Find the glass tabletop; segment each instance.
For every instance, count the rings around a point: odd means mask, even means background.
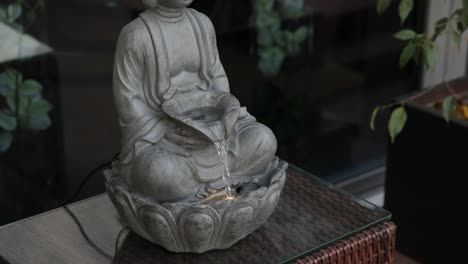
[[[330,206],[318,217],[334,217],[336,220],[328,222],[334,230],[329,236],[331,239],[327,241],[309,241],[309,249],[296,255],[291,257],[282,263],[291,263],[298,259],[311,254],[317,251],[341,240],[350,237],[371,227],[390,220],[392,216],[390,212],[363,199],[342,190],[327,182],[322,179],[307,172],[294,165],[289,165],[289,175],[297,173],[304,177],[307,177],[311,184],[316,185],[316,191],[324,191],[311,193],[309,199],[316,195],[321,196],[319,199],[325,201],[330,201],[324,207]],[[346,217],[346,213],[350,213],[347,220],[339,218]],[[336,215],[330,215],[326,213],[336,211]],[[345,223],[346,221],[346,226],[338,226]],[[341,200],[341,204],[337,203]],[[316,226],[318,231],[318,225],[314,225]],[[355,213],[351,211],[356,210]]]
[[[271,217],[264,225],[229,249],[213,251],[203,254],[178,254],[169,252],[158,246],[152,244],[133,234],[128,236],[117,253],[113,263],[153,263],[158,260],[164,263],[284,263],[291,263],[329,245],[363,231],[380,223],[390,220],[391,214],[385,210],[359,198],[349,194],[294,166],[290,166],[285,187],[277,208]]]

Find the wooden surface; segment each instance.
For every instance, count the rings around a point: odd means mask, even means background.
[[[70,216],[61,208],[5,226],[0,228],[0,254],[13,264],[27,264],[31,263],[38,264],[70,264],[74,263],[93,264],[111,263],[110,261],[98,253],[85,241],[78,228]],[[119,217],[116,211],[106,195],[101,195],[76,203],[69,207],[73,210],[78,217],[92,240],[101,248],[113,256],[114,253],[114,243],[118,233],[123,226],[118,222]]]

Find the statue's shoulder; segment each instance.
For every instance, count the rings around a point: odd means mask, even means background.
[[[119,43],[130,48],[139,48],[147,41],[150,36],[147,27],[141,17],[139,17],[134,20],[125,26],[121,31],[119,35]]]
[[[196,10],[191,8],[187,8],[187,10],[197,18],[199,19],[203,26],[209,30],[214,32],[214,27],[212,22],[210,18],[206,15]]]
[[[138,17],[125,26],[121,31],[120,35],[132,37],[137,37],[143,35],[148,35],[148,30],[146,25],[142,18],[142,17],[146,16],[147,11],[145,11]]]

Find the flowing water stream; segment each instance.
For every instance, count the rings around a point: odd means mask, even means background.
[[[226,195],[225,199],[227,200],[231,200],[235,198],[232,194],[231,187],[232,181],[231,183],[231,178],[229,169],[228,164],[227,145],[227,141],[226,140],[222,140],[220,141],[214,142],[215,148],[216,146],[217,153],[220,159],[224,166],[223,180],[224,182]]]
[[[217,154],[224,168],[222,177],[223,179],[225,192],[224,195],[224,200],[234,200],[237,198],[232,193],[231,188],[232,184],[228,162],[227,141],[225,138],[223,124],[220,120],[222,119],[222,112],[220,108],[214,107],[200,107],[184,112],[183,116],[184,115],[195,121],[199,122],[207,126],[209,130],[213,133],[214,137],[211,139],[217,138],[213,142],[217,152]],[[220,195],[221,191],[217,194]]]

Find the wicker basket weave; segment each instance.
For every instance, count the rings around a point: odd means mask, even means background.
[[[277,209],[266,223],[246,238],[242,240],[229,249],[212,251],[204,254],[180,254],[169,252],[133,234],[125,240],[112,263],[116,264],[127,263],[152,264],[156,263],[175,264],[245,263],[246,264],[295,262],[290,260],[294,257],[303,258],[300,263],[348,263],[353,264],[380,263],[392,263],[395,246],[395,226],[387,222],[390,217],[390,213],[351,196],[332,186],[328,185],[300,170],[290,167],[283,193],[280,199]],[[315,248],[326,248],[318,252],[308,256],[306,252]],[[347,238],[338,242],[332,242],[341,237]]]
[[[297,260],[295,264],[323,264],[327,263],[348,264],[353,264],[357,263],[364,264],[390,264],[394,263],[395,249],[396,227],[393,223],[388,222],[360,233],[348,239],[336,243],[312,255],[308,256],[303,259]]]

